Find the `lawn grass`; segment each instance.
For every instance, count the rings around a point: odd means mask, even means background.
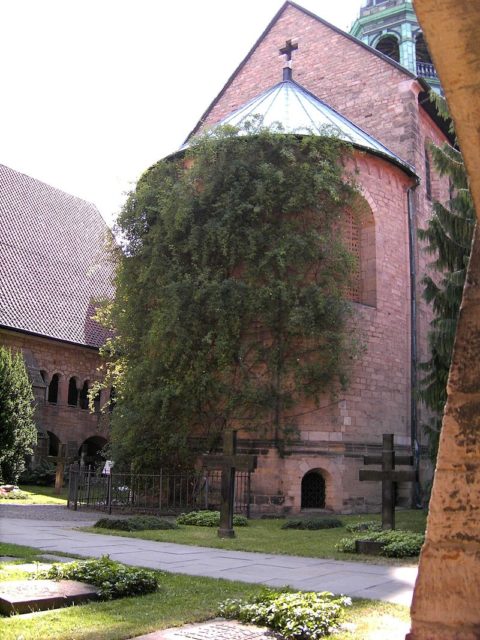
[[[0,499],[0,504],[13,505],[15,504],[24,505],[32,504],[37,505],[66,505],[68,492],[67,488],[62,488],[61,493],[57,495],[53,486],[49,487],[30,485],[23,485],[18,487],[29,496],[25,499],[20,499],[16,500],[12,499]]]
[[[175,530],[153,530],[134,532],[117,531],[92,527],[82,528],[83,531],[181,544],[202,546],[232,550],[252,551],[318,558],[329,558],[387,564],[415,564],[416,558],[398,559],[343,553],[336,550],[335,546],[341,538],[351,535],[343,527],[339,528],[318,530],[296,530],[292,529],[282,530],[281,526],[286,520],[278,519],[250,520],[248,527],[236,527],[236,537],[232,539],[219,539],[216,528],[192,526],[183,526]],[[397,511],[396,523],[397,528],[419,532],[425,531],[425,513],[417,510]],[[344,524],[369,520],[379,520],[381,516],[373,515],[338,516]]]
[[[157,593],[144,596],[89,604],[33,614],[0,618],[0,637],[4,640],[111,640],[122,640],[169,627],[206,620],[216,616],[219,603],[227,598],[246,598],[259,592],[262,587],[257,585],[159,572],[161,587]],[[372,639],[381,637],[393,640],[402,636],[393,634],[408,624],[408,608],[383,602],[356,600],[351,608],[346,609],[345,621],[347,628],[334,636],[336,640]],[[27,560],[41,555],[41,551],[15,545],[0,545],[0,554],[8,550]],[[8,579],[17,579],[23,576],[19,573],[9,574]]]
[[[8,557],[17,558],[25,562],[33,562],[38,560],[40,556],[46,552],[40,550],[36,548],[8,543],[0,543],[0,556],[4,556]]]

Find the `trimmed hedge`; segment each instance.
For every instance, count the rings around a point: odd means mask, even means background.
[[[374,541],[382,543],[381,555],[389,557],[401,558],[418,556],[424,541],[424,534],[395,530],[389,530],[378,532],[373,532],[341,539],[336,546],[337,550],[347,553],[356,553],[356,541]]]
[[[368,531],[381,531],[382,527],[381,523],[377,521],[365,521],[361,522],[347,524],[345,528],[348,532],[353,533]]]
[[[107,555],[101,558],[67,563],[55,563],[49,570],[35,574],[34,579],[75,580],[91,584],[97,587],[101,599],[108,600],[128,596],[136,596],[154,592],[158,589],[158,576],[153,572],[148,570],[129,567],[111,560]]]
[[[134,516],[127,519],[113,518],[103,518],[97,521],[94,525],[94,527],[114,530],[129,531],[158,530],[166,530],[177,529],[178,526],[175,522],[159,518],[155,516]]]
[[[176,524],[209,527],[218,527],[220,524],[220,511],[210,511],[206,510],[204,511],[193,511],[188,513],[184,513],[177,517]],[[236,514],[233,517],[233,525],[238,527],[241,526],[248,526],[248,519],[244,516]]]
[[[343,526],[342,521],[336,518],[322,517],[316,518],[299,518],[287,520],[280,528],[283,529],[317,530],[322,529],[338,528]]]
[[[335,596],[331,593],[299,592],[290,593],[285,591],[277,591],[265,589],[258,596],[248,600],[227,600],[220,605],[220,615],[226,618],[236,618],[243,622],[266,626],[282,635],[287,640],[317,640],[331,634],[338,627],[344,608],[351,604],[351,599],[343,596]]]

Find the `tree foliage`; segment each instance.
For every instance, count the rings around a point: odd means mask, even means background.
[[[342,212],[353,203],[356,192],[352,183],[345,179],[341,160],[350,150],[339,139],[284,135],[259,130],[255,135],[237,135],[238,131],[229,129],[199,140],[182,156],[161,161],[144,173],[117,221],[124,247],[119,256],[115,301],[108,315],[117,334],[106,346],[109,363],[107,382],[116,385],[117,404],[112,416],[113,458],[119,463],[128,461],[145,468],[186,463],[187,439],[192,434],[206,438],[211,447],[226,427],[253,429],[280,444],[294,427],[295,408],[300,397],[318,398],[346,380],[346,353],[351,353],[352,341],[346,328],[349,306],[344,295],[356,263],[342,242],[339,227]]]
[[[0,482],[7,483],[16,483],[25,466],[25,456],[32,453],[37,439],[37,433],[33,417],[34,413],[32,388],[28,376],[23,359],[20,353],[13,354],[9,349],[0,346]]]
[[[436,460],[443,410],[447,397],[446,389],[458,317],[469,258],[475,221],[475,214],[473,202],[469,189],[468,178],[461,152],[447,143],[440,146],[431,145],[430,150],[435,167],[439,174],[449,178],[451,187],[451,196],[447,203],[433,202],[433,214],[426,228],[419,231],[420,238],[426,241],[426,249],[434,258],[430,265],[440,277],[427,275],[423,279],[425,300],[432,305],[434,318],[431,324],[428,339],[431,354],[429,360],[419,365],[425,374],[421,382],[420,395],[427,406],[435,415],[427,426],[430,433],[430,452],[432,460]],[[448,118],[445,101],[436,95],[435,101],[443,117]]]

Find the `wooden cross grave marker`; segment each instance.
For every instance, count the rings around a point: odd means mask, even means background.
[[[249,454],[237,454],[236,450],[237,436],[237,431],[233,430],[229,430],[224,433],[223,446],[223,454],[207,454],[203,456],[203,464],[208,469],[221,469],[221,497],[220,524],[217,535],[221,538],[232,538],[236,536],[233,527],[233,521],[235,486],[235,475],[236,471],[254,471],[257,463],[257,457]]]
[[[382,481],[382,529],[395,529],[395,502],[394,484],[397,482],[403,482],[414,481],[416,472],[412,469],[406,470],[395,470],[395,465],[413,465],[413,457],[409,455],[397,455],[394,450],[393,445],[394,438],[393,434],[383,434],[383,443],[382,450],[380,455],[364,456],[364,465],[382,465],[382,470],[359,470],[359,481]]]

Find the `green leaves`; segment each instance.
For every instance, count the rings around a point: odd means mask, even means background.
[[[177,517],[176,524],[208,527],[218,527],[220,524],[220,511],[214,511],[204,510],[202,511],[193,511],[188,513],[184,513]],[[248,526],[248,519],[244,516],[238,514],[234,514],[233,521],[234,526]]]
[[[10,350],[0,346],[0,483],[8,483],[15,484],[25,467],[25,456],[32,453],[37,440],[37,432],[34,420],[34,410],[32,389],[21,353],[12,354]]]
[[[432,305],[434,316],[428,336],[431,357],[419,365],[424,374],[421,383],[419,395],[429,409],[435,413],[429,424],[425,425],[430,435],[429,444],[430,456],[433,462],[436,460],[441,422],[441,417],[447,396],[446,387],[452,354],[457,322],[466,274],[475,222],[475,216],[472,198],[468,189],[468,179],[461,152],[446,143],[440,146],[430,145],[430,150],[436,169],[441,176],[446,176],[450,179],[451,196],[448,202],[441,203],[436,200],[433,205],[433,214],[425,230],[419,230],[418,235],[426,244],[425,251],[434,257],[430,267],[441,277],[425,275],[422,281],[424,288],[423,296],[428,303]],[[433,99],[444,118],[448,118],[445,101],[438,96]]]
[[[350,598],[343,596],[336,596],[328,592],[296,592],[292,593],[265,589],[260,595],[248,600],[226,600],[220,606],[219,614],[226,618],[236,618],[243,622],[266,626],[279,633],[287,640],[317,640],[329,635],[338,627],[344,608],[351,605]]]
[[[198,140],[183,157],[160,162],[144,174],[119,217],[118,227],[125,244],[116,279],[117,294],[110,316],[118,334],[110,350],[109,370],[118,393],[117,407],[112,416],[112,438],[115,461],[148,469],[189,464],[187,441],[192,433],[213,442],[227,426],[238,425],[281,440],[294,421],[295,404],[302,398],[319,399],[320,394],[334,391],[347,374],[345,354],[353,345],[344,328],[350,308],[342,297],[355,265],[336,232],[342,213],[354,201],[355,189],[344,177],[340,160],[350,151],[339,139],[282,135],[257,130],[254,136],[239,135],[230,128]]]
[[[98,592],[101,598],[107,600],[128,596],[134,596],[155,592],[158,588],[158,576],[153,572],[148,570],[129,567],[114,561],[110,560],[108,556],[103,556],[99,559],[53,564],[49,570],[36,574],[34,579],[75,580],[98,586]]]
[[[422,546],[425,538],[424,534],[397,530],[377,531],[371,530],[370,532],[353,536],[347,538],[343,538],[336,546],[337,550],[347,553],[356,553],[356,541],[372,541],[381,543],[381,555],[396,558],[413,557],[419,555]]]

